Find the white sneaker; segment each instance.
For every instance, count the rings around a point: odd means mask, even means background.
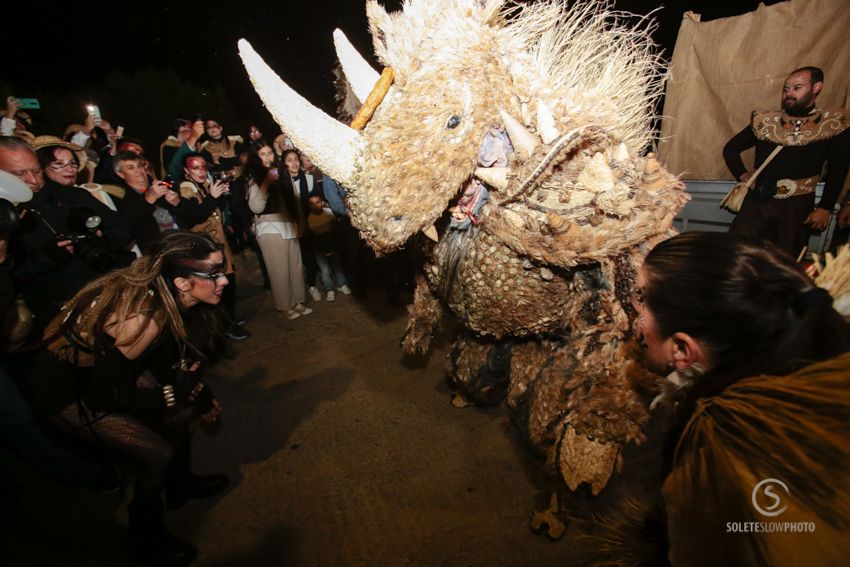
[[[286,313],[288,319],[296,319],[300,317],[301,313],[294,309],[289,309]]]
[[[349,295],[352,293],[349,287],[345,284],[341,285],[343,286],[338,287],[338,291],[339,291],[345,295]]]
[[[310,286],[308,290],[309,294],[315,302],[316,301],[321,301],[322,297],[321,298],[321,294],[318,289],[314,286]]]
[[[328,291],[326,295],[326,300],[327,302],[331,302],[335,300],[335,293],[332,289],[331,291]]]
[[[302,303],[300,303],[295,305],[293,309],[297,312],[302,315],[306,315],[311,313],[313,312],[312,308],[308,307],[307,307]]]

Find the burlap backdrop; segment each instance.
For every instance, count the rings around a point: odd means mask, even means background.
[[[679,31],[666,88],[659,156],[670,171],[687,179],[732,179],[721,156],[723,145],[748,123],[753,110],[780,110],[782,85],[789,72],[801,66],[817,66],[825,71],[824,88],[817,100],[818,106],[847,108],[850,94],[850,0],[793,0],[769,6],[760,5],[756,11],[739,16],[701,23],[698,15],[686,14]],[[752,167],[751,151],[744,155],[745,164]]]

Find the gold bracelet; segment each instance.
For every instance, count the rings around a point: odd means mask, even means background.
[[[166,407],[169,408],[176,406],[176,399],[172,385],[163,385],[163,395]]]
[[[205,386],[200,380],[195,386],[190,393],[188,397],[188,400],[191,404],[204,388]]]

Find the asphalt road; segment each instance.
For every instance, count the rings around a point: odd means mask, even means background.
[[[206,501],[194,501],[166,517],[173,534],[195,543],[201,551],[196,566],[324,565],[471,565],[569,565],[576,549],[566,539],[556,543],[529,530],[530,516],[536,504],[548,501],[548,490],[503,408],[453,408],[443,373],[453,334],[451,324],[436,337],[429,357],[406,358],[398,345],[405,326],[406,309],[389,304],[380,290],[371,289],[364,301],[340,294],[334,303],[314,303],[314,314],[290,321],[273,311],[270,295],[257,287],[258,277],[252,256],[242,259],[240,271],[240,310],[247,316],[251,339],[234,344],[234,356],[212,369],[208,378],[224,407],[220,428],[212,432],[198,430],[194,438],[194,469],[197,473],[226,472],[233,484],[223,495]],[[125,552],[128,493],[119,498],[72,490],[47,480],[7,455],[1,457],[6,515],[2,521],[2,563],[9,565],[132,565]]]

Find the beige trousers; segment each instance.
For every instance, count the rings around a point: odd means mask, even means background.
[[[275,310],[286,311],[305,300],[305,292],[302,261],[298,238],[286,239],[278,234],[263,234],[256,237],[265,261],[269,277]]]

